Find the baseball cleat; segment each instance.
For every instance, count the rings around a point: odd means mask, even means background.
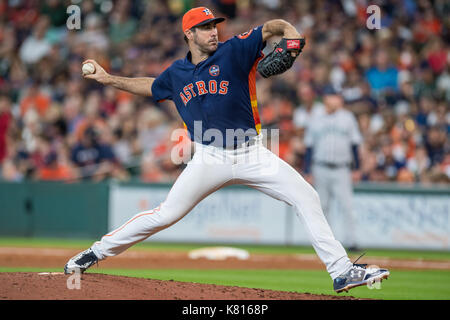
[[[367,264],[358,264],[354,263],[351,269],[334,280],[333,285],[334,290],[338,293],[345,291],[347,292],[351,289],[359,286],[368,285],[372,285],[376,282],[380,282],[384,279],[388,279],[390,274],[389,270],[380,268],[377,266],[372,265],[367,267]]]
[[[71,274],[75,272],[78,273],[82,273],[85,271],[94,264],[98,262],[98,258],[97,257],[94,253],[91,248],[90,248],[73,257],[68,261],[64,268],[64,273],[67,274]]]

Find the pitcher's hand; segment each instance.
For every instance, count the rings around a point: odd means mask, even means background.
[[[95,68],[95,72],[91,74],[84,75],[83,77],[88,79],[92,79],[97,81],[103,84],[108,84],[109,82],[110,76],[104,69],[104,68],[99,65],[95,60],[90,59],[83,61],[82,65],[86,63],[91,63],[93,64]]]

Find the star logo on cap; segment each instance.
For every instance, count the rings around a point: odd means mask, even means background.
[[[206,7],[203,11],[206,15],[210,15],[211,13],[209,9],[207,8]]]

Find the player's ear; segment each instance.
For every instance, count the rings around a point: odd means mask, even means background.
[[[188,42],[188,40],[192,40],[193,38],[193,30],[191,29],[187,29],[189,30],[184,31],[184,37],[187,44]]]

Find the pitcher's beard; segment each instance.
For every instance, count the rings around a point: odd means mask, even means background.
[[[195,43],[198,47],[201,52],[205,54],[210,55],[216,51],[218,47],[218,40],[212,41],[211,40],[204,44],[199,43],[197,39],[194,36],[194,41]]]

